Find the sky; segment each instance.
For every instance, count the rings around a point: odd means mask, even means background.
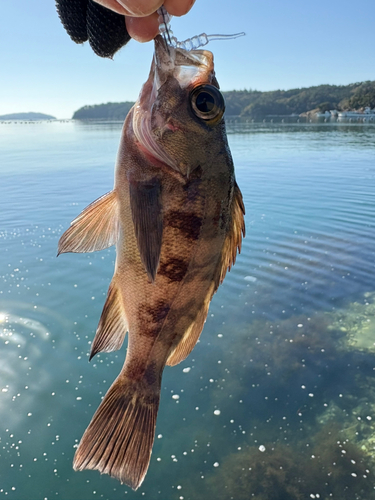
[[[246,32],[246,36],[230,41],[213,41],[206,48],[214,53],[216,74],[222,90],[254,89],[263,91],[304,87],[326,83],[341,85],[367,80],[375,80],[375,0],[283,0],[196,0],[194,7],[185,17],[172,19],[172,30],[180,41],[203,32],[208,34]],[[71,118],[74,111],[85,105],[136,100],[142,85],[148,76],[153,50],[153,42],[141,44],[133,40],[110,60],[102,59],[94,54],[88,44],[76,45],[65,32],[56,13],[54,0],[0,0],[0,114],[35,111],[53,115],[59,118]]]

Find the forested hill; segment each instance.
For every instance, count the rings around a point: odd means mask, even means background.
[[[299,114],[314,110],[324,111],[333,109],[342,110],[351,110],[358,109],[368,106],[375,109],[375,81],[366,81],[345,86],[323,85],[305,88],[286,90],[279,90],[264,92],[253,90],[223,92],[226,103],[226,115],[237,116],[255,119],[260,119],[270,115],[284,115]],[[123,103],[111,103],[89,106],[85,106],[74,113],[73,118],[82,119],[123,120],[134,103],[125,102]]]
[[[75,119],[87,120],[88,119],[111,120],[124,120],[124,119],[131,108],[134,104],[134,102],[123,102],[121,103],[111,103],[101,104],[97,105],[85,106],[81,108],[74,113],[72,118]]]
[[[54,116],[41,113],[31,112],[26,112],[22,113],[15,113],[3,115],[0,116],[0,120],[24,120],[31,121],[48,120],[57,119]]]
[[[227,115],[234,115],[257,119],[266,117],[268,115],[282,115],[299,114],[314,110],[325,111],[331,110],[358,109],[366,106],[375,107],[375,81],[364,82],[352,84],[345,86],[323,85],[307,88],[287,90],[288,91],[279,90],[266,92],[252,91],[238,91],[224,92],[226,104],[226,111]]]

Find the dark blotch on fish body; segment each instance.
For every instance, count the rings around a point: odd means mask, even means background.
[[[171,258],[166,262],[160,264],[158,273],[162,276],[166,277],[171,281],[176,282],[180,282],[185,277],[188,267],[189,263],[182,259],[176,258]]]
[[[177,229],[183,233],[185,237],[193,241],[198,240],[202,224],[202,219],[193,213],[188,213],[177,211],[170,211],[166,216],[165,223],[169,226],[173,228]]]

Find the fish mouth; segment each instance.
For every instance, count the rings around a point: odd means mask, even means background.
[[[193,88],[202,83],[210,83],[215,79],[214,72],[213,55],[210,51],[202,50],[187,51],[180,48],[175,48],[167,44],[162,36],[158,35],[154,40],[155,50],[148,80],[143,86],[134,108],[133,119],[133,131],[142,149],[147,151],[152,156],[182,174],[180,167],[165,151],[157,140],[161,138],[166,130],[173,133],[183,128],[182,124],[175,123],[170,116],[163,117],[159,114],[154,121],[157,125],[152,126],[151,121],[153,104],[157,101],[159,89],[170,78],[174,78],[178,83],[181,89]]]
[[[213,55],[210,51],[204,50],[195,50],[189,51],[179,48],[175,48],[167,44],[162,36],[158,35],[154,40],[155,46],[154,58],[155,68],[155,82],[159,89],[169,76],[172,75],[177,79],[181,88],[185,88],[189,86],[194,87],[201,83],[209,83],[214,72]]]

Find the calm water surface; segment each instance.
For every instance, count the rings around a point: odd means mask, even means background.
[[[71,465],[75,447],[104,394],[121,369],[126,350],[98,356],[89,364],[88,355],[112,274],[115,254],[113,248],[95,254],[56,256],[57,241],[72,219],[89,203],[113,187],[113,168],[122,124],[66,123],[0,124],[0,496],[20,500],[49,499],[75,500],[139,498],[170,500],[220,499],[225,500],[374,499],[375,419],[375,127],[370,125],[302,125],[228,124],[229,139],[246,207],[247,236],[236,264],[213,299],[201,340],[186,361],[164,372],[161,402],[150,469],[142,486],[136,493],[110,478],[91,471],[75,473]]]

